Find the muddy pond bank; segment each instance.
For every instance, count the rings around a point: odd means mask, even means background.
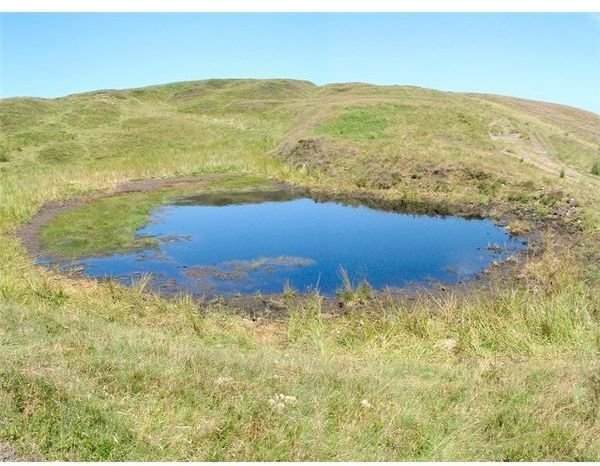
[[[108,192],[100,192],[60,202],[55,202],[44,205],[28,224],[20,229],[19,234],[31,255],[52,262],[62,258],[49,253],[40,245],[39,232],[43,226],[61,214],[83,206],[97,199],[109,198],[130,193],[147,193],[162,189],[175,188],[184,188],[188,195],[179,197],[177,203],[182,206],[189,206],[209,200],[214,205],[226,205],[232,203],[232,197],[243,195],[243,204],[260,203],[266,191],[273,198],[279,201],[297,197],[309,196],[318,203],[337,202],[345,205],[377,207],[377,211],[444,215],[461,211],[469,211],[465,218],[480,218],[486,213],[473,209],[469,210],[467,206],[433,206],[426,203],[407,202],[403,200],[387,200],[365,193],[345,193],[291,186],[275,182],[256,188],[219,188],[219,183],[225,183],[237,178],[230,175],[212,175],[208,176],[160,180],[143,180],[126,183]],[[539,244],[532,235],[528,235],[527,240],[529,244],[528,252],[521,251],[519,255],[510,259],[511,265],[504,265],[504,260],[493,260],[494,267],[470,275],[467,279],[455,280],[454,284],[442,281],[430,280],[427,287],[423,287],[423,283],[411,284],[392,290],[392,295],[403,299],[425,290],[429,293],[436,289],[444,291],[464,286],[466,281],[472,284],[488,282],[490,275],[503,275],[495,271],[491,273],[492,269],[512,269],[522,255],[534,253]],[[252,315],[257,315],[257,308],[274,306],[262,304],[260,297],[252,305],[247,294],[232,293],[224,298],[237,308],[250,310]],[[336,300],[335,293],[330,293],[327,301],[332,309],[344,307]],[[177,290],[168,284],[160,291],[166,295],[175,294]],[[262,260],[267,262],[266,267],[277,267],[283,265],[267,257]],[[276,302],[281,293],[264,292],[262,296],[274,297]],[[371,291],[373,295],[381,294],[381,290],[376,288]],[[203,190],[209,187],[213,191],[208,193]],[[84,275],[80,271],[73,273],[78,276]],[[294,265],[303,265],[302,258],[300,262]],[[239,268],[234,268],[234,273],[239,272]],[[354,285],[358,284],[360,280],[355,280]],[[274,305],[275,311],[280,306]]]

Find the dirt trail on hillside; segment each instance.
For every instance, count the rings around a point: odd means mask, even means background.
[[[513,150],[512,152],[506,148],[501,151],[502,154],[525,161],[553,177],[558,177],[564,169],[564,177],[570,181],[587,187],[591,189],[598,189],[599,185],[598,181],[588,174],[582,173],[571,167],[558,161],[551,156],[537,136],[531,133],[528,134],[529,141],[524,140],[521,133],[514,133],[503,135],[492,135],[490,132],[490,138],[496,142],[501,142],[509,144]]]
[[[584,183],[590,187],[598,188],[597,181],[589,176],[553,158],[539,138],[531,132],[524,134],[517,132],[500,135],[488,133],[492,141],[505,143],[513,147],[514,153],[504,149],[500,151],[503,155],[526,161],[549,175],[558,176],[564,169],[564,177],[575,183]],[[275,155],[288,153],[298,144],[299,140],[310,137],[310,130],[323,122],[331,112],[332,108],[338,105],[369,104],[389,101],[389,99],[375,96],[360,96],[336,95],[317,98],[319,105],[314,105],[315,99],[302,101],[306,106],[298,123],[270,153]],[[493,103],[515,114],[515,110],[500,103]],[[547,123],[536,119],[539,124],[550,125]]]
[[[533,131],[528,131],[524,134],[517,131],[507,134],[489,134],[492,141],[510,144],[515,151],[511,152],[506,149],[502,149],[502,154],[527,161],[544,172],[554,176],[559,175],[564,169],[564,176],[571,181],[584,185],[592,189],[598,189],[599,183],[592,175],[577,170],[552,156],[543,142]],[[508,103],[500,101],[484,99],[472,94],[472,99],[490,104],[521,119],[529,120],[540,126],[547,128],[556,134],[560,131],[554,124],[544,120],[541,116],[517,110]],[[577,137],[576,138],[581,144],[589,145],[590,141]]]
[[[524,141],[521,133],[513,133],[502,135],[494,135],[490,133],[490,137],[492,141],[510,144],[516,150],[512,153],[506,149],[501,150],[502,154],[526,161],[543,171],[554,176],[559,174],[564,169],[565,177],[573,181],[578,182],[581,180],[582,176],[579,172],[565,165],[559,163],[550,156],[543,145],[535,135],[529,133],[529,144]]]

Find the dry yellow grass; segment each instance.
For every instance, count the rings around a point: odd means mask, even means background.
[[[59,99],[11,99],[0,101],[0,274],[0,440],[24,458],[76,460],[173,460],[177,459],[280,460],[398,460],[403,459],[600,460],[600,344],[598,178],[589,173],[600,142],[600,117],[577,110],[499,97],[452,94],[415,88],[356,85],[315,86],[305,82],[212,80],[125,91],[96,92]],[[223,304],[163,299],[138,284],[135,288],[66,277],[32,263],[14,232],[47,201],[114,187],[127,180],[208,173],[237,173],[336,190],[358,190],[389,199],[409,199],[498,213],[517,210],[534,223],[515,223],[517,229],[569,211],[569,232],[547,237],[543,254],[526,265],[515,279],[468,295],[424,296],[411,306],[389,300],[368,300],[360,290],[346,290],[351,313],[336,317],[322,315],[320,296],[301,301],[288,296],[290,319],[274,322],[254,322],[232,313]]]

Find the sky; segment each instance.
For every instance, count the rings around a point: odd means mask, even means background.
[[[600,14],[537,13],[533,14],[394,13],[384,14],[293,13],[277,14],[153,13],[9,14],[0,14],[0,97],[24,96],[53,97],[99,89],[121,89],[169,82],[213,78],[292,78],[309,80],[317,84],[340,82],[411,85],[443,90],[493,93],[566,104],[600,113]]]

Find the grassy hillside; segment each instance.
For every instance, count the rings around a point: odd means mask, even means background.
[[[339,84],[318,87],[308,82],[284,80],[209,80],[118,91],[99,91],[53,99],[20,98],[0,100],[0,449],[24,458],[84,460],[155,459],[300,459],[498,459],[600,459],[600,176],[592,174],[600,160],[600,116],[558,105],[498,96],[448,93],[412,87]],[[33,264],[17,233],[45,203],[101,191],[113,191],[130,180],[200,176],[196,189],[239,189],[272,179],[339,193],[358,193],[402,205],[466,215],[478,213],[508,220],[515,231],[532,231],[543,237],[543,247],[507,277],[465,293],[457,289],[423,295],[411,302],[369,297],[362,291],[346,289],[344,315],[324,314],[322,297],[280,297],[287,318],[253,321],[233,312],[222,301],[194,302],[185,296],[168,301],[146,289],[143,281],[132,287],[65,276]],[[86,253],[64,238],[82,238],[108,210],[93,247],[131,247],[133,230],[165,195],[165,191],[99,199],[66,216],[44,234],[47,247],[61,253]]]

